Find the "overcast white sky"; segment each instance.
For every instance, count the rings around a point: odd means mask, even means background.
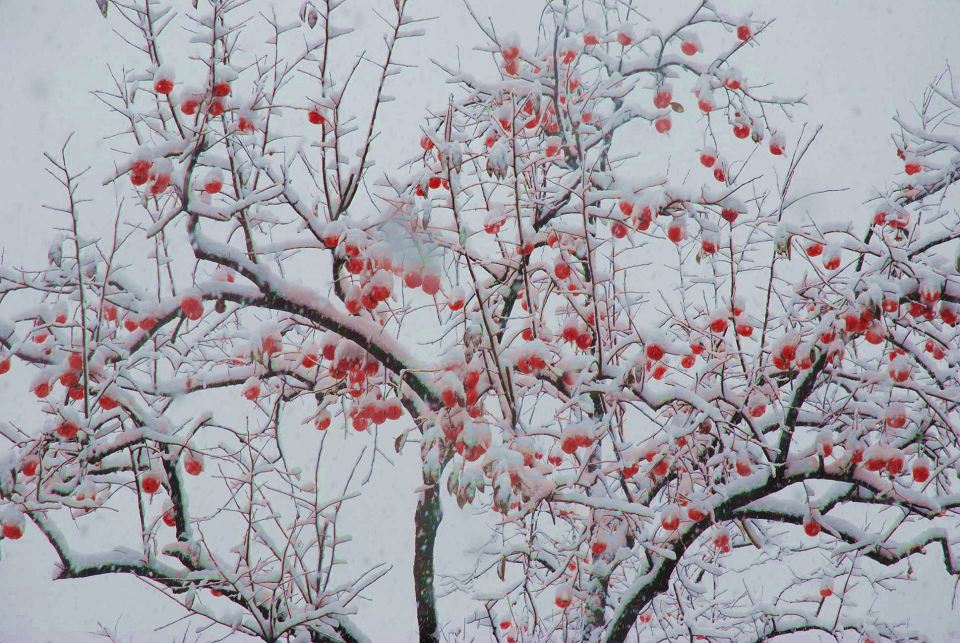
[[[956,0],[790,0],[717,2],[731,13],[752,11],[777,20],[762,38],[762,47],[748,53],[739,65],[752,77],[773,81],[781,94],[806,94],[808,106],[796,112],[797,121],[825,125],[820,142],[809,158],[797,189],[851,188],[836,198],[811,202],[813,217],[842,220],[865,213],[856,206],[889,180],[899,167],[890,138],[893,113],[910,111],[927,83],[951,61],[960,65],[960,39],[956,36],[960,6]],[[5,265],[42,264],[53,218],[39,206],[61,199],[43,170],[42,150],[56,150],[71,131],[77,132],[71,152],[78,166],[94,165],[88,193],[99,198],[86,212],[88,233],[102,231],[113,216],[111,198],[98,187],[111,158],[102,136],[115,132],[118,124],[89,91],[110,84],[107,65],[131,60],[125,47],[110,31],[111,23],[102,19],[93,0],[0,0],[0,138],[5,146],[0,158],[0,244]],[[178,616],[178,610],[142,584],[128,577],[51,583],[53,553],[32,532],[19,543],[4,546],[0,569],[0,641],[94,640],[75,633],[95,631],[98,622],[119,626],[120,633],[137,641],[168,641],[183,628],[154,633],[151,629]],[[438,16],[426,38],[418,40],[400,56],[406,63],[419,65],[393,93],[399,99],[388,107],[383,125],[393,143],[408,144],[418,139],[417,121],[427,105],[441,106],[452,89],[428,59],[456,57],[458,47],[465,53],[480,38],[458,0],[412,0],[417,14]],[[373,591],[378,605],[392,605],[357,619],[376,641],[413,640],[414,625],[406,548],[409,539],[386,537],[409,529],[411,498],[404,498],[381,520],[400,524],[371,525],[371,556],[393,558],[399,567]],[[950,613],[951,584],[938,572],[935,583],[914,585],[908,596],[881,603],[877,609],[901,609],[936,640],[947,640],[948,625],[960,617]],[[474,0],[480,13],[489,13],[501,28],[532,35],[542,5],[539,0]],[[0,419],[25,419],[17,399],[25,392],[24,382],[0,377]],[[352,0],[357,21],[372,22],[367,0]],[[919,566],[937,572],[939,562],[925,559]],[[673,0],[643,2],[655,11]],[[300,3],[274,1],[291,13]],[[402,478],[414,488],[413,477]]]

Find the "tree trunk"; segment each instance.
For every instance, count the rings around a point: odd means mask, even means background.
[[[415,517],[415,545],[413,571],[418,623],[420,635],[419,640],[423,643],[439,643],[439,632],[434,593],[434,546],[436,534],[442,515],[438,482],[428,486],[423,492],[417,506]]]

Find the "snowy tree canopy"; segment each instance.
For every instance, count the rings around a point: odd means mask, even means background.
[[[0,520],[3,558],[18,556],[18,540],[35,529],[57,554],[56,579],[132,574],[176,602],[193,621],[266,641],[364,641],[367,591],[397,575],[412,577],[414,611],[406,617],[422,641],[762,641],[809,630],[857,641],[927,640],[924,625],[870,608],[877,595],[909,591],[917,557],[934,555],[943,574],[960,575],[960,381],[960,220],[952,193],[960,175],[959,92],[949,71],[933,81],[912,114],[898,114],[886,133],[901,171],[856,188],[871,195],[855,212],[830,207],[835,185],[796,187],[822,128],[805,123],[805,100],[786,79],[757,77],[739,60],[763,42],[772,17],[742,14],[723,0],[689,2],[672,17],[656,21],[628,1],[545,0],[538,32],[517,34],[471,10],[470,48],[485,64],[465,66],[456,54],[434,61],[447,78],[450,99],[417,116],[418,138],[405,141],[383,122],[395,90],[413,74],[405,53],[431,37],[431,21],[414,0],[282,3],[235,0],[105,0],[96,4],[137,56],[138,67],[112,67],[113,86],[91,89],[117,124],[100,149],[113,171],[96,177],[69,144],[49,154],[49,251],[30,265],[0,264],[0,377],[11,378],[41,422],[0,422]],[[403,569],[355,545],[351,514],[377,521],[367,501],[375,473],[388,479],[379,499],[417,504],[402,524],[378,525],[378,539],[406,533],[412,563]],[[88,236],[83,221],[95,207],[110,212],[110,233]],[[436,565],[437,549],[457,552],[457,570]],[[97,187],[112,192],[113,202],[86,198]],[[444,528],[469,515],[469,534]]]

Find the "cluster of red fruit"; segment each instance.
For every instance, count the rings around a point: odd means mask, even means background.
[[[430,190],[436,190],[442,188],[446,190],[449,190],[449,181],[438,176],[432,176],[417,183],[415,187],[415,194],[420,197],[426,197]]]
[[[81,371],[72,367],[78,364],[82,367],[82,358],[78,355],[72,355],[67,361],[67,369],[57,378],[64,386],[68,387],[67,394],[70,399],[75,401],[83,399],[86,389],[79,382]],[[41,379],[32,384],[32,391],[37,398],[43,399],[49,396],[53,389],[53,384],[56,380]],[[110,388],[100,393],[97,403],[104,410],[111,410],[119,407],[119,402]],[[58,428],[57,433],[66,439],[74,439],[78,432],[70,428],[71,423],[67,422],[60,425],[62,429]],[[99,382],[102,378],[102,370],[98,368],[90,368],[88,372],[90,382]]]
[[[869,447],[864,451],[859,448],[854,451],[851,457],[851,462],[858,464],[862,463],[865,469],[872,472],[880,472],[885,471],[891,476],[895,477],[901,474],[905,467],[905,456],[900,450],[892,446],[884,444],[876,444]],[[925,458],[919,457],[912,463],[911,474],[915,482],[923,484],[930,478],[930,462]]]
[[[354,398],[360,398],[368,389],[368,378],[376,377],[380,371],[380,364],[375,358],[354,342],[341,337],[335,333],[329,332],[324,337],[321,343],[321,352],[324,359],[329,362],[329,375],[337,380],[346,379],[348,386],[348,394]]]
[[[137,316],[129,312],[124,318],[123,326],[128,332],[133,332],[139,329],[145,331],[149,331],[156,327],[157,320],[154,316],[147,314],[148,315]]]
[[[162,194],[170,186],[172,171],[172,163],[164,157],[154,160],[147,158],[135,158],[130,167],[130,178],[133,185],[138,187],[149,183],[148,193],[155,196]]]
[[[328,363],[328,375],[337,380],[346,380],[348,394],[355,399],[363,396],[368,390],[368,379],[377,376],[380,371],[380,364],[375,358],[353,342],[345,339],[333,332],[327,332],[321,341],[319,349],[311,345],[301,348],[300,364],[303,368],[312,369],[318,368],[324,359]],[[264,360],[268,361],[283,350],[283,340],[279,333],[273,332],[266,334],[259,342],[258,349]],[[257,377],[252,377],[243,384],[242,396],[252,401],[258,400],[262,393],[262,383]],[[315,419],[317,429],[324,430],[330,426],[331,420],[329,413],[324,410],[319,412]],[[399,408],[384,406],[382,410],[390,419]],[[245,361],[237,358],[234,363],[242,365]],[[365,411],[360,417],[370,420]],[[379,409],[375,415],[379,419]]]
[[[143,492],[152,495],[157,493],[162,487],[163,475],[158,469],[151,469],[141,475],[140,480],[140,487]],[[203,471],[203,460],[200,454],[188,450],[183,459],[184,470],[187,474],[193,476],[199,476]],[[160,519],[169,527],[175,527],[177,515],[176,510],[168,500]]]
[[[579,278],[579,272],[575,272],[573,268],[578,262],[577,256],[578,250],[582,249],[582,241],[574,236],[552,229],[547,233],[546,240],[548,247],[555,249],[559,249],[559,253],[554,260],[553,267],[553,274],[559,281],[567,281],[567,288],[571,293],[582,287]],[[627,233],[627,227],[619,221],[614,223],[612,228],[613,234],[619,238],[625,237]]]
[[[547,159],[554,157],[560,151],[560,140],[556,135],[561,131],[553,100],[542,100],[532,95],[524,99],[519,105],[500,96],[491,97],[492,118],[486,130],[482,135],[485,147],[492,148],[502,136],[513,136],[535,138],[545,133],[548,137],[545,142],[544,151]],[[558,101],[561,105],[580,102],[584,99],[578,92],[579,82],[575,78],[566,84],[567,93],[571,96],[569,102],[566,94],[561,94]],[[583,122],[590,122],[594,119],[592,113],[585,112],[580,115]]]
[[[881,208],[875,212],[873,221],[874,225],[882,227],[887,226],[891,228],[901,230],[906,228],[910,222],[910,216],[907,211],[899,208]]]
[[[492,438],[489,427],[485,424],[467,421],[457,433],[454,445],[454,450],[467,461],[472,462],[478,460],[489,450]],[[519,479],[511,475],[511,482],[516,487],[519,483]]]
[[[724,163],[719,160],[716,150],[712,148],[705,148],[700,151],[699,160],[702,166],[709,169],[713,168],[713,175],[715,180],[722,183],[726,182],[727,176]]]
[[[670,469],[670,460],[668,456],[662,453],[663,449],[661,444],[653,444],[644,451],[643,457],[646,462],[654,464],[650,470],[651,475],[658,478],[666,476]],[[675,445],[680,448],[687,443],[684,438],[683,441],[678,440]],[[628,470],[632,471],[634,467],[631,465]]]
[[[369,272],[361,276],[361,280],[365,281],[364,285],[352,284],[346,287],[344,302],[346,309],[352,314],[357,315],[364,309],[372,311],[381,303],[387,300],[392,295],[393,281],[391,273],[384,270],[379,270],[375,272]]]
[[[37,398],[43,399],[49,396],[57,381],[66,388],[68,398],[75,401],[84,399],[86,388],[80,383],[85,365],[85,358],[78,348],[68,348],[70,352],[63,362],[59,374],[52,378],[48,375],[34,381],[31,385],[31,390]],[[40,329],[33,332],[32,337],[35,342],[44,344],[51,335],[45,328],[39,327],[43,323],[38,317],[34,326]],[[101,382],[103,374],[102,368],[96,365],[87,365],[87,378],[93,382]],[[108,410],[117,407],[116,402],[111,395],[104,393],[100,399],[100,406]],[[7,373],[11,366],[11,356],[0,359],[0,375]],[[67,312],[59,312],[52,321],[59,325],[65,324],[67,320]],[[116,319],[116,309],[108,304],[104,308],[104,317]],[[45,347],[44,355],[51,356],[55,347],[52,343]],[[75,431],[68,437],[60,435],[66,439],[73,439],[76,435]],[[72,432],[65,426],[63,430],[67,435]]]
[[[593,335],[589,327],[585,321],[578,317],[570,317],[566,321],[561,331],[561,336],[564,341],[575,345],[582,350],[587,350],[593,345]]]
[[[628,218],[632,226],[636,229],[642,232],[646,232],[650,227],[653,220],[653,212],[650,204],[640,204],[636,202],[632,195],[628,197],[621,199],[618,204],[618,210],[623,216]],[[626,237],[629,231],[627,225],[622,221],[616,221],[611,228],[611,234],[616,238],[622,239]]]
[[[490,210],[486,216],[483,223],[484,230],[487,234],[494,235],[498,234],[506,222],[506,218],[502,211],[495,210]]]
[[[508,44],[501,49],[501,53],[504,61],[503,66],[504,72],[512,76],[518,75],[519,69],[519,65],[520,49],[518,45],[514,44]]]
[[[679,506],[671,504],[664,509],[661,516],[661,527],[666,531],[674,531],[678,529],[683,518],[683,513],[682,508],[686,506],[686,515],[689,520],[695,523],[704,520],[707,515],[706,510],[700,505],[696,503],[691,503],[686,500],[680,500]]]
[[[945,356],[945,349],[938,343],[931,339],[926,341],[924,348],[925,352],[930,353],[935,360],[942,360]]]
[[[449,410],[454,410],[467,407],[470,416],[476,418],[480,416],[482,410],[477,405],[482,372],[474,363],[468,365],[456,364],[449,365],[446,373],[439,378],[439,385],[441,400],[445,408]]]
[[[525,132],[536,133],[541,127],[547,135],[557,135],[560,129],[554,100],[541,100],[536,96],[529,96],[519,104],[520,109],[514,113],[514,99],[510,97],[508,105],[502,96],[494,96],[491,110],[499,126],[494,123],[484,135],[487,147],[491,147],[503,133]],[[568,106],[582,105],[579,114],[580,123],[600,125],[587,103],[592,97],[581,88],[580,79],[572,67],[568,67],[559,74],[565,80],[560,85],[563,90],[557,100],[562,110],[565,106],[574,118],[576,112]],[[520,48],[514,44],[501,47],[504,74],[518,77],[520,69]],[[554,66],[553,52],[547,52],[540,59],[529,64],[529,73],[534,76],[551,73]],[[579,52],[571,42],[560,54],[559,63],[567,67],[575,62]],[[547,157],[553,157],[559,150],[559,140],[546,146]],[[633,34],[622,30],[616,38],[621,42],[633,42]],[[600,42],[595,34],[586,34],[584,43],[590,46],[593,41]],[[669,130],[669,115],[665,121]],[[657,101],[662,104],[662,98]]]
[[[83,373],[84,363],[84,356],[79,353],[71,353],[66,360],[66,369],[60,376],[58,381],[71,392],[74,388],[79,388],[78,392],[82,398],[83,389],[78,387],[81,378]]]
[[[646,358],[645,369],[651,376],[654,380],[661,380],[666,376],[668,369],[667,364],[665,360],[666,354],[665,350],[656,342],[647,342],[644,353]],[[681,359],[681,366],[684,368],[691,368],[695,362],[695,355],[691,354],[686,354]]]
[[[525,347],[521,349],[515,358],[515,364],[518,371],[523,374],[531,374],[547,368],[547,363],[544,357],[546,350],[542,343],[538,343],[537,345]],[[531,340],[533,332],[530,328],[524,330],[524,338],[526,339],[528,330]]]
[[[349,415],[354,429],[359,432],[365,431],[371,423],[378,426],[389,420],[399,420],[403,413],[403,406],[398,398],[382,399],[381,391],[377,390],[363,397],[351,408]],[[323,430],[321,426],[317,423],[317,428]]]
[[[492,437],[489,427],[485,424],[476,423],[470,418],[477,419],[480,415],[480,409],[477,405],[467,411],[459,407],[454,408],[441,414],[440,419],[440,425],[444,439],[454,446],[455,451],[468,461],[476,461],[485,454],[491,445]],[[519,484],[519,478],[513,474],[510,475],[511,483],[515,486]]]
[[[863,335],[867,342],[877,345],[885,342],[886,334],[882,325],[876,320],[872,309],[866,306],[858,310],[847,311],[842,317],[844,331],[852,335]],[[915,318],[921,318],[931,321],[937,316],[933,304],[941,297],[939,288],[925,290],[921,287],[921,301],[910,302],[908,306],[908,314]],[[898,382],[905,381],[909,374],[910,363],[902,349],[894,349],[889,355],[891,377]],[[939,307],[939,315],[944,323],[951,326],[957,324],[957,315],[953,305],[943,301]],[[943,359],[946,353],[940,343],[927,339],[924,350],[938,360]],[[895,297],[885,297],[880,307],[885,314],[899,313],[900,308],[899,299]],[[821,342],[831,343],[836,335],[834,331],[828,330],[821,335]]]
[[[350,284],[345,291],[345,307],[353,314],[358,314],[362,309],[373,310],[393,294],[393,276],[402,276],[404,286],[411,289],[421,288],[427,295],[434,296],[440,291],[441,277],[438,270],[412,262],[405,263],[394,261],[384,248],[370,244],[368,238],[354,230],[346,231],[336,222],[328,225],[322,237],[326,247],[334,251],[343,258],[347,271],[359,279],[359,284]]]
[[[592,447],[594,440],[593,432],[588,426],[582,425],[572,425],[564,428],[561,433],[560,442],[560,447],[563,452],[571,455],[581,448],[588,448]]]
[[[225,113],[226,107],[224,100],[231,92],[231,86],[229,82],[222,80],[213,83],[208,96],[206,93],[197,91],[185,94],[180,103],[180,109],[183,114],[191,116],[198,113],[203,102],[207,100],[207,114],[214,117],[219,117]],[[246,128],[238,124],[238,128],[242,131]]]
[[[202,106],[206,104],[206,114],[212,117],[221,117],[227,110],[225,99],[232,93],[230,78],[235,76],[234,71],[227,69],[219,69],[216,74],[219,78],[211,79],[207,89],[189,88],[184,88],[180,93],[178,102],[181,113],[188,116],[194,116],[200,112]],[[159,95],[166,96],[172,105],[174,101],[170,97],[174,88],[174,74],[172,68],[164,66],[158,69],[154,74],[153,89]],[[253,116],[249,111],[241,110],[235,125],[237,133],[249,133],[254,131],[255,127]],[[314,122],[314,110],[311,109],[309,119]]]
[[[703,50],[701,43],[696,34],[686,34],[681,39],[680,49],[686,56],[694,56]],[[671,87],[662,84],[655,93],[653,102],[656,108],[663,109],[670,107],[673,99]],[[714,107],[713,98],[705,91],[699,87],[695,91],[699,108],[705,113],[709,113]],[[635,37],[630,27],[626,25],[618,30],[615,37],[617,42],[624,47],[630,47],[635,41]],[[666,113],[654,119],[654,127],[661,135],[669,132],[672,126],[670,115]],[[583,36],[584,47],[593,47],[600,44],[602,38],[595,32],[589,29]],[[737,26],[736,32],[739,40],[746,41],[752,39],[752,31],[748,21]],[[746,138],[750,134],[749,124],[741,122],[734,125],[734,133],[739,138]],[[577,52],[572,48],[568,48],[561,53],[562,61],[568,65],[575,60]],[[740,85],[739,77],[733,76],[725,80],[725,85],[732,90],[738,89]],[[771,152],[778,155],[783,153],[782,139],[771,143]],[[512,75],[516,75],[516,67],[514,66],[507,70]]]
[[[905,468],[905,457],[901,450],[887,444],[879,443],[866,448],[858,441],[848,445],[850,464],[863,465],[866,470],[873,472],[885,471],[892,476],[899,476]],[[885,412],[885,424],[892,429],[899,429],[905,427],[907,422],[906,410],[902,404],[894,403]],[[930,461],[921,456],[915,459],[911,467],[911,473],[915,482],[924,483],[929,479],[931,468]],[[833,435],[827,431],[817,437],[817,450],[824,457],[830,457],[834,452]]]

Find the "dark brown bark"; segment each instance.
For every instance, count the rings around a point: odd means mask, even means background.
[[[413,571],[418,625],[420,635],[419,640],[424,643],[437,643],[439,639],[439,631],[434,592],[434,543],[442,515],[438,484],[434,483],[425,488],[418,503],[415,516],[415,545]]]

